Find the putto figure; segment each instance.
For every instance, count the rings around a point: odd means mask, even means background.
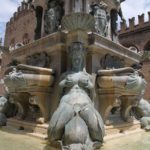
[[[45,25],[44,23],[45,29],[45,34],[50,34],[58,30],[63,14],[64,14],[63,10],[62,6],[63,8],[63,4],[57,0],[50,0],[47,2],[48,8],[45,14]]]
[[[59,106],[53,115],[50,121],[49,126],[48,133],[49,139],[51,143],[60,141],[63,150],[93,150],[100,147],[103,141],[104,131],[104,125],[100,115],[96,110],[92,102],[95,96],[94,87],[92,77],[84,69],[85,51],[82,44],[78,42],[74,42],[69,51],[69,55],[71,62],[71,70],[63,76],[64,77],[59,84],[60,92],[60,101]]]
[[[101,2],[98,3],[92,2],[91,6],[91,10],[90,14],[94,16],[95,20],[95,26],[96,32],[100,34],[101,36],[105,36],[105,38],[108,34],[108,26],[109,16],[107,12],[107,4],[101,1]]]

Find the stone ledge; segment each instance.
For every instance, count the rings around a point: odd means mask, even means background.
[[[98,35],[99,34],[94,33],[90,36],[92,36],[93,40],[92,44],[89,47],[89,52],[93,52],[100,53],[104,54],[104,55],[108,53],[111,54],[116,55],[114,56],[119,56],[120,58],[125,59],[126,65],[128,64],[128,65],[130,64],[131,65],[135,63],[139,63],[141,59],[141,56],[138,54],[126,48],[118,43],[115,43],[106,38],[103,37]]]
[[[9,120],[8,118],[7,126],[4,128],[9,128],[11,127],[13,129],[20,129],[18,128],[22,127],[24,128],[23,132],[28,135],[33,136],[37,138],[43,139],[47,139],[47,132],[48,124],[38,124],[30,122],[19,120],[18,120],[14,118],[10,118]],[[144,131],[140,129],[140,122],[136,120],[134,120],[133,123],[126,123],[122,121],[117,123],[117,124],[112,125],[108,126],[105,126],[106,133],[105,140],[109,140],[115,138],[128,134],[132,133],[136,133],[138,131]]]

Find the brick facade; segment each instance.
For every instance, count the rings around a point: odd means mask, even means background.
[[[135,25],[135,19],[134,17],[130,19],[129,20],[129,27],[127,27],[126,23],[121,23],[121,30],[119,32],[119,39],[120,43],[126,47],[132,47],[136,48],[138,53],[142,54],[146,51],[150,51],[150,12],[148,12],[149,20],[147,21],[145,21],[144,16],[144,14],[138,16],[138,23],[139,24]],[[145,97],[146,99],[150,99],[150,60],[145,60],[144,62],[143,60],[143,65],[142,72],[143,72],[148,83],[147,88],[145,93]]]
[[[8,22],[6,27],[5,42],[5,46],[8,47],[14,47],[16,43],[25,43],[25,40],[28,40],[29,42],[34,40],[34,31],[36,23],[35,16],[35,14],[33,10],[31,9],[27,9],[27,10],[25,9],[18,13],[15,13],[15,16],[12,18],[11,19],[9,23]]]
[[[10,50],[10,51],[14,49],[16,49],[15,48],[17,44],[21,44],[25,45],[31,43],[35,40],[35,32],[37,21],[36,15],[38,8],[41,8],[42,12],[41,31],[41,37],[39,37],[40,39],[43,35],[43,27],[44,13],[46,8],[45,3],[46,0],[37,0],[32,4],[26,4],[23,2],[22,1],[21,6],[18,7],[17,12],[14,13],[9,22],[7,22],[6,27],[5,35],[4,46]],[[2,56],[1,68],[0,79],[2,79],[6,68],[8,64],[12,61],[12,59],[8,53],[3,53]],[[1,83],[0,90],[0,95],[3,95],[5,90],[4,91],[4,87]],[[34,3],[34,7],[33,5]]]
[[[10,47],[15,47],[16,44],[19,43],[27,44],[34,41],[35,39],[35,32],[37,20],[36,18],[36,14],[39,9],[40,8],[41,8],[42,18],[41,25],[42,23],[41,32],[41,37],[43,33],[42,27],[43,29],[43,25],[44,11],[46,9],[45,5],[45,1],[43,0],[38,0],[34,5],[28,4],[22,2],[20,8],[19,6],[17,12],[14,13],[10,20],[6,25],[5,40],[4,45],[7,47],[12,48]]]

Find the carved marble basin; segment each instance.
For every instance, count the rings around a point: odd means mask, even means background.
[[[14,89],[26,88],[34,86],[34,87],[36,86],[40,87],[38,86],[43,87],[47,87],[51,86],[54,80],[54,77],[51,75],[43,75],[27,74],[23,74],[15,78],[13,78],[9,75],[5,76],[4,81],[5,85],[9,88],[7,89],[10,89],[10,91]]]
[[[132,95],[136,94],[134,95],[141,93],[143,89],[144,90],[146,86],[146,82],[138,73],[135,72],[131,73],[126,73],[119,75],[110,74],[108,75],[104,75],[98,76],[97,81],[97,83],[100,89],[105,90],[109,90],[113,89],[117,91],[122,91],[121,95],[122,93],[122,95],[126,94],[125,95],[131,94]],[[113,71],[112,69],[112,72],[115,71],[115,69]],[[117,70],[119,70],[120,69],[116,69]],[[104,72],[107,73],[107,71]]]
[[[30,106],[30,104],[38,106],[42,116],[38,116],[37,119],[38,123],[43,123],[48,120],[50,116],[49,107],[49,101],[50,101],[49,97],[54,80],[54,73],[52,69],[40,67],[37,67],[29,65],[19,64],[18,66],[14,67],[10,67],[5,71],[4,82],[6,87],[7,87],[10,94],[10,99],[8,100],[16,105],[17,105],[18,110],[17,117],[20,119],[24,119],[28,116],[27,112],[31,111]],[[41,117],[42,119],[39,118]]]
[[[23,65],[23,67],[20,71],[20,69],[19,70],[15,68],[13,68],[13,70],[5,75],[4,80],[5,85],[7,86],[9,91],[20,90],[18,89],[33,87],[48,87],[52,86],[52,85],[54,81],[54,76],[51,74],[47,72],[48,73],[44,73],[42,69],[41,74],[39,73],[40,74],[35,74],[35,71],[37,73],[34,69],[33,71],[34,73],[28,73],[30,69],[29,68],[27,72],[27,70],[26,66],[24,67]],[[26,72],[24,71],[26,68]],[[19,69],[20,67],[20,66],[18,67]],[[35,68],[37,69],[36,66]],[[40,68],[39,66],[38,68]]]
[[[74,30],[80,29],[88,31],[93,31],[95,27],[95,21],[93,16],[89,14],[81,13],[74,13],[63,17],[61,25],[62,25],[62,29],[69,31]]]

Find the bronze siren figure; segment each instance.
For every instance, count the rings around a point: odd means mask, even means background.
[[[48,134],[49,140],[52,144],[55,142],[60,142],[63,150],[94,150],[100,147],[103,141],[104,131],[104,125],[102,119],[100,115],[94,107],[93,100],[95,96],[93,83],[91,75],[86,72],[84,68],[85,67],[84,63],[85,57],[86,52],[83,47],[83,44],[79,42],[74,42],[71,46],[69,50],[69,57],[71,61],[71,69],[65,74],[63,79],[59,82],[60,96],[60,101],[59,105],[57,109],[54,113],[50,121],[49,125]]]

